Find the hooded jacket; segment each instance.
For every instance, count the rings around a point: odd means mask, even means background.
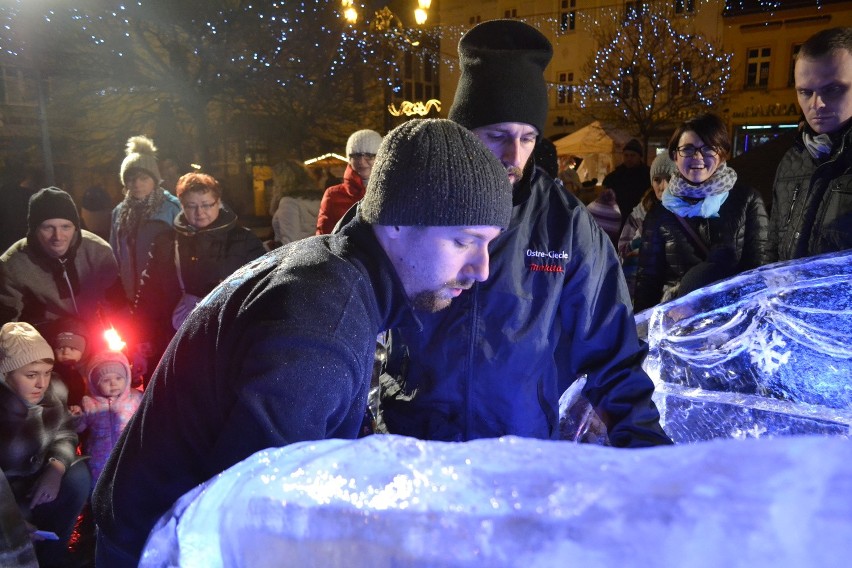
[[[767,262],[773,262],[794,259],[852,248],[852,124],[836,138],[834,151],[826,158],[816,161],[805,148],[801,130],[792,146],[783,157],[778,167],[774,183],[767,252]]]
[[[338,222],[351,207],[365,195],[366,187],[360,175],[348,164],[344,174],[343,183],[327,188],[322,198],[317,219],[316,234],[330,234]]]
[[[365,414],[378,332],[390,327],[416,324],[404,287],[368,224],[356,219],[334,235],[308,238],[279,248],[237,271],[204,299],[177,333],[153,375],[140,408],[127,426],[94,491],[94,510],[101,538],[131,558],[138,558],[154,522],[185,492],[257,451],[299,441],[357,437]]]
[[[118,267],[109,245],[98,236],[85,230],[79,230],[63,259],[57,259],[45,253],[33,234],[17,242],[0,257],[0,324],[12,321],[25,321],[39,328],[50,322],[65,318],[76,318],[94,322],[99,307],[118,309],[126,302],[118,284]]]
[[[768,218],[762,198],[755,190],[737,182],[720,208],[717,218],[691,217],[683,218],[700,238],[710,253],[706,257],[672,212],[659,203],[655,204],[647,214],[643,223],[642,242],[636,279],[634,308],[638,312],[656,305],[663,299],[665,291],[670,290],[673,298],[680,295],[678,288],[682,280],[690,269],[706,261],[713,263],[713,272],[710,276],[716,281],[764,265]]]
[[[176,216],[181,212],[180,202],[177,198],[160,187],[156,187],[154,191],[163,191],[164,199],[157,210],[150,216],[141,221],[137,230],[131,239],[124,235],[119,235],[118,226],[121,211],[126,205],[125,201],[120,202],[112,211],[111,228],[109,243],[112,248],[119,267],[121,279],[127,297],[132,300],[136,296],[142,273],[146,267],[148,261],[150,250],[158,236],[163,233],[170,233]]]
[[[671,443],[659,425],[659,415],[651,399],[654,384],[640,367],[648,347],[639,342],[624,278],[614,248],[582,203],[541,170],[534,169],[531,183],[525,178],[516,189],[510,227],[492,242],[490,249],[490,278],[463,293],[444,311],[421,317],[424,329],[400,328],[394,332],[381,395],[381,417],[390,432],[431,440],[458,441],[512,435],[545,439],[559,439],[559,397],[582,374],[588,377],[583,392],[608,426],[610,441],[615,446],[641,446]]]
[[[237,216],[228,208],[223,206],[216,220],[209,226],[199,230],[188,223],[182,212],[174,220],[174,232],[163,232],[155,242],[134,303],[134,314],[140,328],[140,337],[164,346],[174,333],[171,324],[171,313],[182,296],[175,261],[175,240],[177,240],[180,257],[181,274],[186,292],[200,298],[204,297],[220,283],[243,265],[262,256],[266,251],[261,241],[251,230],[238,225]]]
[[[76,432],[88,432],[83,443],[84,453],[90,456],[88,463],[92,476],[93,486],[99,476],[113,447],[117,442],[122,431],[140,405],[142,393],[131,387],[131,370],[124,356],[107,351],[96,354],[89,362],[87,376],[88,395],[83,396],[81,405],[83,414],[76,421]],[[119,364],[124,368],[127,378],[123,391],[116,397],[103,396],[98,386],[92,379],[93,371],[99,364],[113,362]]]

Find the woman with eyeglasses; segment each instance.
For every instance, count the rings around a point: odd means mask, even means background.
[[[155,362],[192,307],[221,282],[243,265],[263,255],[266,251],[261,240],[249,229],[239,225],[237,215],[222,202],[222,190],[218,181],[210,175],[199,173],[188,173],[178,179],[176,191],[182,209],[174,221],[174,233],[160,238],[155,242],[134,303],[134,313],[143,345],[142,352]]]
[[[675,131],[668,143],[669,157],[676,162],[677,171],[663,192],[660,203],[649,211],[644,222],[634,303],[637,312],[678,297],[699,288],[764,264],[768,219],[763,201],[755,190],[737,182],[737,173],[725,164],[731,152],[730,138],[724,123],[716,114],[704,113],[684,122]]]

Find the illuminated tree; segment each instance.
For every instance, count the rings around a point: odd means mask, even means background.
[[[600,26],[595,33],[598,50],[585,66],[587,79],[579,89],[581,107],[596,119],[615,124],[625,124],[642,138],[645,149],[651,135],[701,111],[708,110],[722,101],[731,72],[731,56],[699,35],[680,34],[670,23],[671,14],[664,8],[640,4],[621,18],[616,18],[614,24]]]
[[[0,8],[0,24],[6,24],[0,46],[6,58],[21,58],[26,65],[36,64],[50,84],[50,117],[58,161],[74,152],[73,160],[93,164],[118,164],[126,137],[141,132],[153,135],[163,155],[177,154],[208,167],[241,153],[230,140],[264,138],[271,153],[301,157],[332,146],[335,150],[351,131],[380,123],[381,108],[363,104],[371,95],[354,80],[362,63],[338,11],[338,0],[252,2],[245,0],[136,0],[132,2],[13,0]]]

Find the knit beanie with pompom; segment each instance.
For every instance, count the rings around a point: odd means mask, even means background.
[[[132,169],[141,169],[145,171],[155,179],[157,185],[161,184],[162,178],[158,166],[156,154],[157,150],[152,140],[147,137],[141,135],[129,138],[126,147],[126,156],[121,165],[120,174],[121,183],[126,186],[126,181],[125,177],[128,171]]]

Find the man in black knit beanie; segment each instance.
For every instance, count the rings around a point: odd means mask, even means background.
[[[536,142],[544,133],[549,100],[543,71],[552,57],[551,43],[538,30],[518,20],[495,20],[476,25],[459,42],[461,77],[448,117],[474,132],[501,162],[514,189],[511,226],[491,245],[491,277],[460,295],[447,309],[422,319],[422,330],[399,325],[390,336],[387,364],[382,374],[378,424],[389,432],[433,440],[456,441],[511,435],[548,439],[559,437],[559,397],[572,383],[585,375],[583,393],[605,425],[612,446],[636,447],[671,443],[659,425],[659,414],[652,400],[653,383],[641,367],[647,348],[638,338],[627,288],[614,248],[580,201],[560,187],[532,158]]]

